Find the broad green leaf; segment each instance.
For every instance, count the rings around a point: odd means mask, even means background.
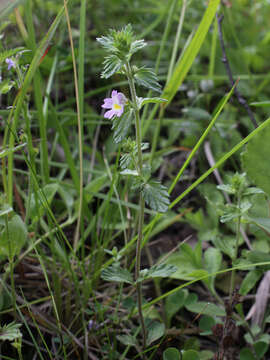
[[[187,290],[184,289],[184,290],[181,289],[165,298],[165,311],[168,322],[170,324],[172,317],[184,306],[186,298],[187,298],[188,294]]]
[[[166,349],[163,353],[163,360],[180,360],[180,355],[179,351],[176,348],[170,347]]]
[[[260,228],[264,230],[268,233],[270,233],[270,218],[257,218],[248,216],[247,219],[250,222],[256,225]]]
[[[14,9],[15,8],[24,3],[25,0],[1,0],[0,3],[0,21],[1,21],[11,13]]]
[[[162,323],[155,321],[151,323],[147,330],[148,330],[147,341],[146,340],[147,346],[151,344],[153,342],[157,340],[163,336],[165,332],[165,325]]]
[[[115,142],[115,143],[119,143],[124,139],[126,138],[127,134],[132,123],[134,112],[135,111],[131,108],[130,108],[126,111],[125,111],[121,117],[115,117],[112,119],[113,123],[112,127],[113,131],[113,138]]]
[[[269,347],[269,338],[267,343],[262,341],[259,341],[254,344],[254,348],[258,358],[260,359],[263,358],[263,357],[267,351]]]
[[[195,313],[213,316],[225,316],[225,310],[214,304],[201,301],[202,302],[197,301],[199,302],[194,302],[190,304],[185,304],[185,306],[187,309],[188,310]]]
[[[255,184],[257,186],[267,193],[270,197],[270,184],[269,180],[270,176],[270,165],[268,160],[270,157],[270,127],[266,127],[266,129],[250,140],[247,146],[245,151],[242,156],[242,161],[245,172],[246,171],[247,175]]]
[[[150,208],[155,211],[160,212],[166,212],[170,203],[169,199],[169,195],[165,186],[161,185],[159,182],[155,181],[149,181],[149,182],[143,185],[142,188],[142,194],[144,199]]]
[[[144,269],[140,271],[140,276],[138,280],[139,281],[143,281],[146,279],[154,278],[159,277],[168,277],[177,271],[177,267],[173,265],[167,264],[158,264],[160,265],[155,265],[153,266],[149,269]]]
[[[103,270],[102,269],[101,275],[102,279],[108,281],[123,282],[131,284],[133,283],[133,279],[131,273],[126,269],[121,268],[120,265],[113,265],[109,267]]]
[[[134,346],[138,345],[136,343],[136,338],[134,336],[130,335],[118,335],[117,338],[121,343],[127,346]]]
[[[219,6],[220,0],[210,0],[201,22],[192,40],[181,57],[176,65],[173,73],[171,78],[168,83],[163,92],[162,97],[168,99],[168,103],[165,105],[168,105],[174,97],[191,67],[203,43],[208,32],[210,26],[214,18]]]
[[[24,144],[21,144],[12,148],[8,148],[4,149],[1,151],[0,152],[0,158],[2,158],[10,154],[11,153],[13,153],[21,149],[27,145],[27,143],[22,143]]]
[[[213,244],[220,250],[231,258],[233,258],[235,253],[235,238],[230,236],[221,236],[217,235],[213,240]]]
[[[212,316],[204,315],[200,317],[199,324],[199,328],[204,332],[200,332],[200,335],[208,335],[212,334],[212,328],[215,324],[216,323],[213,317]]]
[[[240,360],[256,360],[256,359],[249,348],[243,348],[242,350],[241,348],[240,355]]]
[[[20,330],[18,329],[23,325],[21,324],[17,324],[14,322],[13,322],[6,325],[6,324],[2,327],[0,327],[0,340],[5,341],[5,340],[12,341],[22,338],[22,334]]]
[[[242,282],[239,292],[242,295],[247,295],[253,288],[262,275],[262,271],[258,269],[256,269],[248,272],[248,273]]]
[[[1,255],[5,255],[5,256],[13,258],[14,256],[19,254],[22,248],[25,244],[27,240],[27,229],[25,224],[19,215],[14,215],[8,222],[8,227],[5,227],[0,234],[0,251]]]
[[[139,85],[143,86],[147,88],[157,92],[161,92],[161,87],[159,83],[158,84],[158,79],[154,71],[151,69],[144,67],[141,68],[137,70],[136,68],[134,75],[135,82]]]
[[[265,262],[269,262],[269,265],[266,265],[262,267],[259,268],[263,269],[268,270],[270,269],[270,254],[258,251],[252,250],[247,253],[247,258],[250,262],[255,264],[258,263]]]
[[[188,351],[184,351],[182,356],[182,360],[201,360],[197,351],[193,350],[186,350]]]

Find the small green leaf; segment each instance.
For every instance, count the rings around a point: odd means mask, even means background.
[[[165,325],[162,323],[155,321],[151,323],[148,329],[148,334],[146,344],[147,342],[147,346],[151,344],[153,342],[157,340],[163,336],[165,332]]]
[[[24,144],[21,144],[12,148],[7,148],[1,151],[0,152],[0,158],[2,158],[10,154],[11,153],[13,153],[21,149],[28,144],[26,143],[22,143]]]
[[[159,83],[158,84],[158,79],[154,71],[151,69],[144,67],[141,68],[140,68],[137,70],[136,68],[134,76],[135,80],[135,81],[138,85],[143,86],[149,89],[153,90],[157,92],[161,92],[161,87]]]
[[[27,239],[27,229],[25,224],[22,220],[20,216],[15,214],[8,222],[8,227],[3,228],[5,229],[0,233],[0,240],[1,238],[0,247],[0,251],[1,255],[5,255],[5,256],[13,258],[14,256],[19,254],[22,248],[25,244]]]
[[[176,348],[170,347],[166,349],[163,353],[163,360],[180,360],[180,355],[179,351]]]
[[[5,94],[9,92],[15,84],[15,82],[14,81],[6,80],[0,83],[0,94]]]
[[[159,277],[168,277],[177,271],[177,267],[173,265],[167,264],[158,264],[160,265],[155,265],[149,269],[147,269],[141,270],[139,279],[138,280],[138,281],[142,281],[146,279],[154,278]]]
[[[126,138],[127,134],[132,123],[132,122],[134,111],[131,107],[120,117],[115,117],[112,119],[113,123],[112,128],[114,132],[113,134],[113,138],[115,142],[115,143],[119,143],[124,139]]]
[[[247,295],[250,292],[262,275],[262,273],[259,269],[255,269],[248,272],[248,273],[242,282],[239,292],[239,294],[243,295]]]
[[[260,102],[254,102],[250,103],[251,106],[260,107],[269,107],[270,105],[270,101],[264,101]]]
[[[170,324],[172,317],[184,306],[186,298],[187,298],[188,294],[187,290],[183,290],[181,289],[177,291],[177,292],[170,295],[165,299],[165,311],[168,322]]]
[[[252,263],[256,264],[257,263],[265,262],[269,262],[269,265],[265,265],[265,266],[259,268],[270,270],[270,254],[259,251],[251,250],[253,251],[248,251],[247,255],[247,259]]]
[[[22,337],[22,334],[19,329],[22,325],[23,324],[17,324],[14,322],[11,323],[6,325],[5,325],[2,327],[0,327],[0,340],[5,341],[5,340],[12,341],[13,341]]]
[[[225,310],[214,304],[201,301],[202,302],[194,302],[190,304],[185,304],[185,307],[190,311],[195,313],[208,315],[213,316],[225,316]]]
[[[155,181],[149,181],[149,182],[143,185],[142,188],[142,195],[146,202],[152,210],[159,212],[166,212],[170,203],[169,199],[169,195],[165,186],[161,185],[159,182]]]
[[[120,172],[121,175],[127,175],[136,176],[136,177],[140,175],[138,174],[137,170],[126,169]]]
[[[131,284],[133,283],[133,279],[131,273],[126,269],[121,268],[120,266],[121,265],[115,264],[103,270],[102,271],[101,275],[102,279],[108,281],[123,282]]]
[[[106,79],[110,77],[119,71],[123,65],[122,61],[115,55],[111,55],[106,57],[103,63],[104,67],[104,69],[102,73],[101,74],[101,78],[105,78]]]
[[[194,350],[188,350],[183,352],[182,360],[200,360],[200,358],[198,352]]]
[[[241,348],[240,355],[240,360],[256,360],[254,356],[249,348],[243,348],[242,350]]]
[[[154,104],[166,102],[168,101],[165,99],[160,98],[156,97],[152,97],[154,98],[138,98],[137,100],[138,104],[138,108],[141,109],[145,104],[152,103],[156,103]]]
[[[136,340],[134,336],[128,335],[118,335],[117,338],[121,343],[127,346],[136,346]]]

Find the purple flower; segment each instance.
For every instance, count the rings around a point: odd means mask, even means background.
[[[119,117],[123,114],[124,110],[124,106],[126,102],[126,98],[124,94],[120,92],[119,93],[115,90],[113,90],[111,96],[111,98],[106,98],[104,99],[104,103],[101,108],[110,109],[109,111],[105,112],[104,117],[110,119],[111,119],[115,116]]]
[[[6,58],[6,62],[8,65],[8,69],[9,71],[12,67],[15,68],[16,64],[15,63],[12,59],[8,58]]]

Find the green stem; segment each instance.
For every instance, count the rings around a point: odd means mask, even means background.
[[[137,99],[135,86],[132,75],[132,70],[128,61],[126,64],[126,71],[132,99],[133,105],[135,109],[135,119],[136,137],[138,160],[138,166],[139,176],[142,176],[143,161],[142,160],[141,137],[141,124],[139,112],[137,103]],[[140,208],[139,212],[138,231],[138,236],[136,250],[135,280],[137,281],[139,277],[141,264],[141,251],[143,236],[144,214],[144,200],[140,192],[139,206]],[[146,347],[146,329],[142,309],[142,284],[137,282],[136,287],[137,291],[138,303],[138,312],[140,320],[142,330],[143,340],[143,351]]]
[[[237,258],[238,252],[239,242],[240,236],[241,218],[241,216],[238,217],[238,218],[236,230],[236,239],[235,250],[234,255],[232,259],[232,264],[234,267],[235,262]],[[235,271],[233,268],[231,276],[230,291],[230,302],[232,302],[232,298],[235,285]],[[240,197],[238,197],[238,208],[240,208]]]

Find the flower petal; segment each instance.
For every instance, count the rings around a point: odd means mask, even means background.
[[[111,118],[115,115],[115,111],[114,110],[110,110],[110,111],[105,112],[104,117],[109,119],[113,119]]]
[[[112,108],[113,104],[113,102],[111,98],[107,98],[105,99],[104,100],[104,105],[103,103],[102,108],[108,108],[106,109]]]

